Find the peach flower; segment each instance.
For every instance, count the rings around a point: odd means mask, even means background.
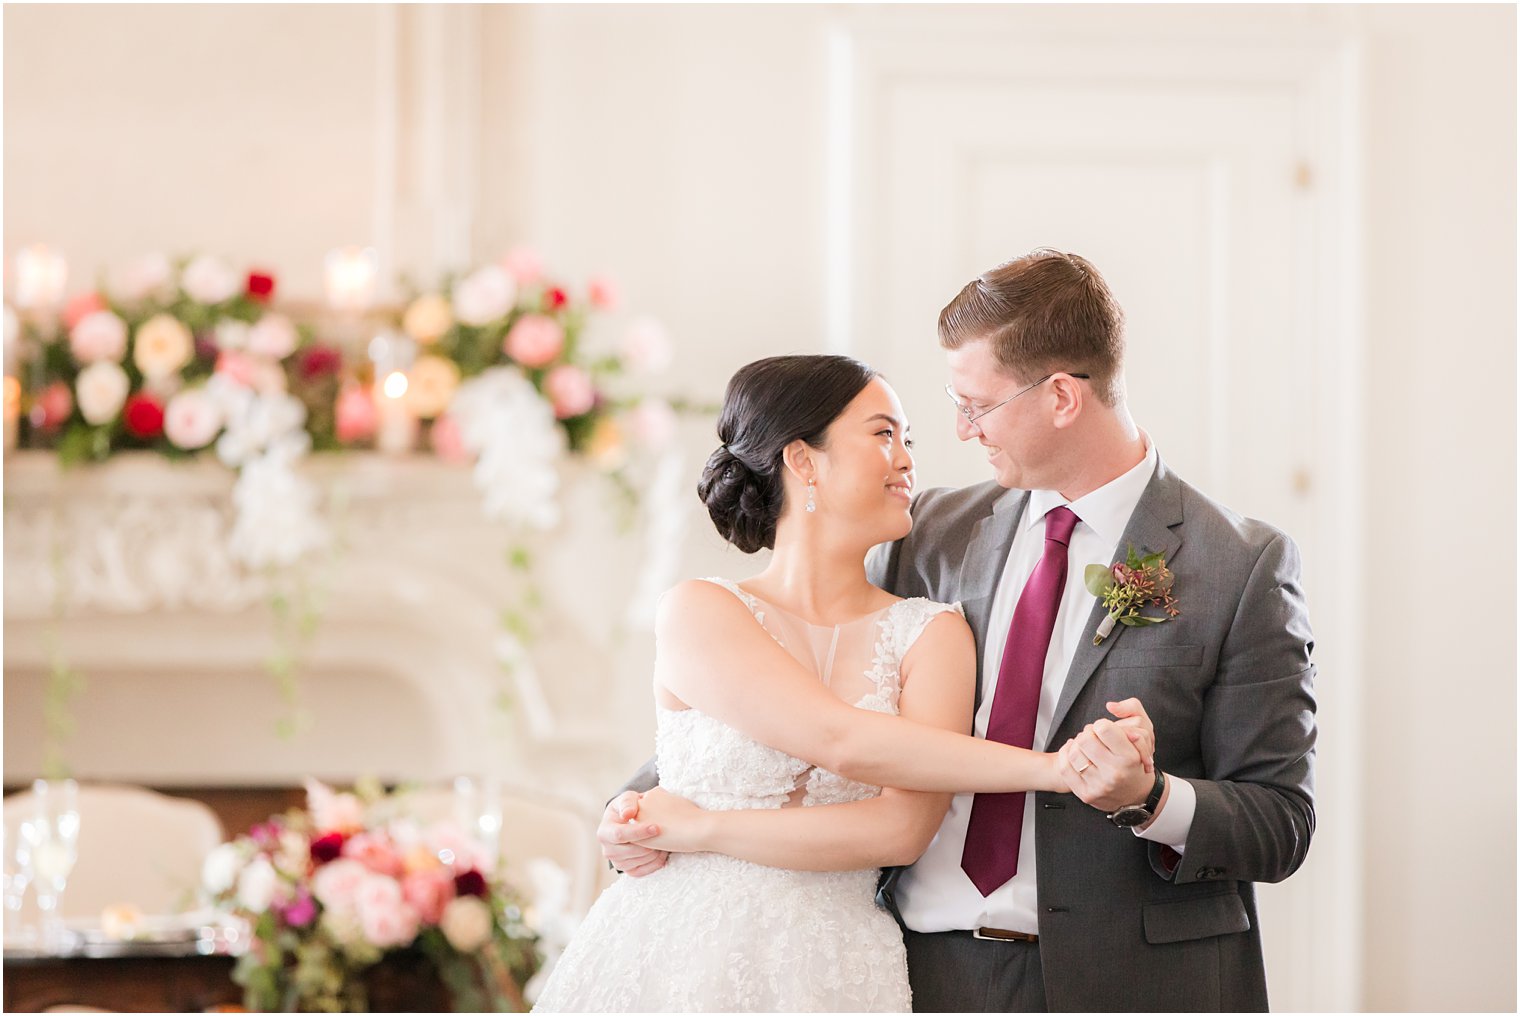
[[[113,312],[104,309],[91,312],[78,319],[71,329],[69,339],[71,352],[78,363],[86,364],[104,361],[120,362],[126,351],[128,331],[125,321]]]
[[[148,378],[162,378],[177,372],[190,362],[194,352],[194,342],[190,332],[181,322],[166,314],[157,314],[139,327],[134,341],[133,359],[139,370]]]
[[[515,361],[529,368],[537,368],[546,366],[559,356],[563,349],[565,336],[563,327],[552,318],[537,314],[523,315],[512,327],[503,342],[503,351]]]
[[[393,847],[384,837],[369,833],[359,833],[345,840],[342,849],[342,855],[358,861],[374,873],[395,877],[400,875],[403,869],[402,860]]]
[[[415,872],[404,877],[401,882],[403,896],[406,902],[416,910],[421,920],[427,924],[438,924],[446,906],[455,896],[452,876],[445,871],[430,872]]]
[[[439,294],[431,293],[419,297],[409,305],[403,319],[403,330],[420,344],[431,344],[439,340],[453,326],[453,313],[448,300]]]
[[[408,383],[406,397],[416,415],[423,419],[431,419],[440,415],[447,409],[460,383],[460,371],[452,361],[439,356],[425,355],[417,359],[408,373]]]
[[[592,306],[598,309],[608,311],[615,310],[620,301],[619,291],[615,283],[609,278],[602,276],[592,277],[588,282],[588,299]]]
[[[474,953],[491,939],[494,921],[489,907],[483,900],[473,896],[456,897],[445,908],[439,924],[449,944],[462,953]]]

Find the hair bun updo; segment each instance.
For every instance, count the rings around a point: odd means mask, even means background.
[[[729,380],[718,425],[721,444],[708,459],[696,489],[721,537],[746,553],[774,547],[777,527],[784,503],[782,452],[794,441],[801,440],[816,448],[823,448],[828,427],[877,374],[872,368],[850,357],[835,355],[795,355],[764,358],[744,366]]]
[[[716,529],[723,538],[746,554],[774,546],[775,531],[782,504],[782,486],[777,476],[758,473],[725,445],[716,449],[708,459],[697,488],[698,494],[706,506]]]

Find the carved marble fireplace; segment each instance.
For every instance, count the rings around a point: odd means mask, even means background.
[[[527,540],[542,601],[532,643],[519,653],[505,636],[501,613],[522,591],[507,558],[510,533],[484,518],[469,470],[426,457],[314,456],[301,466],[322,492],[336,551],[302,571],[323,606],[300,660],[297,693],[311,722],[291,735],[276,730],[289,708],[264,664],[278,646],[272,598],[279,581],[241,569],[226,550],[233,474],[214,462],[173,463],[151,455],[122,456],[104,465],[62,470],[49,454],[12,453],[5,462],[4,564],[5,778],[13,784],[39,774],[43,758],[43,713],[49,669],[56,654],[85,681],[69,709],[77,728],[65,744],[67,762],[79,777],[175,785],[289,784],[308,774],[340,782],[371,774],[390,781],[429,780],[470,772],[553,791],[597,806],[652,749],[649,614],[680,553],[680,511],[625,528],[613,487],[596,473],[566,471],[562,524]]]

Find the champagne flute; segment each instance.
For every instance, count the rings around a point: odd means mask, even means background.
[[[21,834],[21,823],[17,822],[14,832],[8,823],[0,823],[0,833],[4,838],[0,853],[3,857],[4,878],[3,885],[4,927],[3,935],[6,943],[24,944],[22,913],[26,890],[32,878],[31,848],[28,838]]]
[[[48,952],[61,952],[64,944],[63,925],[59,908],[68,878],[76,861],[80,819],[77,800],[77,784],[72,780],[36,780],[32,786],[36,807],[35,814],[23,824],[23,835],[29,839],[32,872],[39,909],[42,913],[42,947]]]

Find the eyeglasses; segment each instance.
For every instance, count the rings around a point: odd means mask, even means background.
[[[1034,389],[1056,375],[1052,373],[1047,375],[1010,397],[980,412],[975,412],[972,406],[961,402],[950,384],[945,386],[946,393],[956,408],[965,418],[969,424],[974,424],[978,420],[1004,405]],[[1071,377],[1085,380],[1090,379],[1090,375],[1083,373],[1065,372]]]

